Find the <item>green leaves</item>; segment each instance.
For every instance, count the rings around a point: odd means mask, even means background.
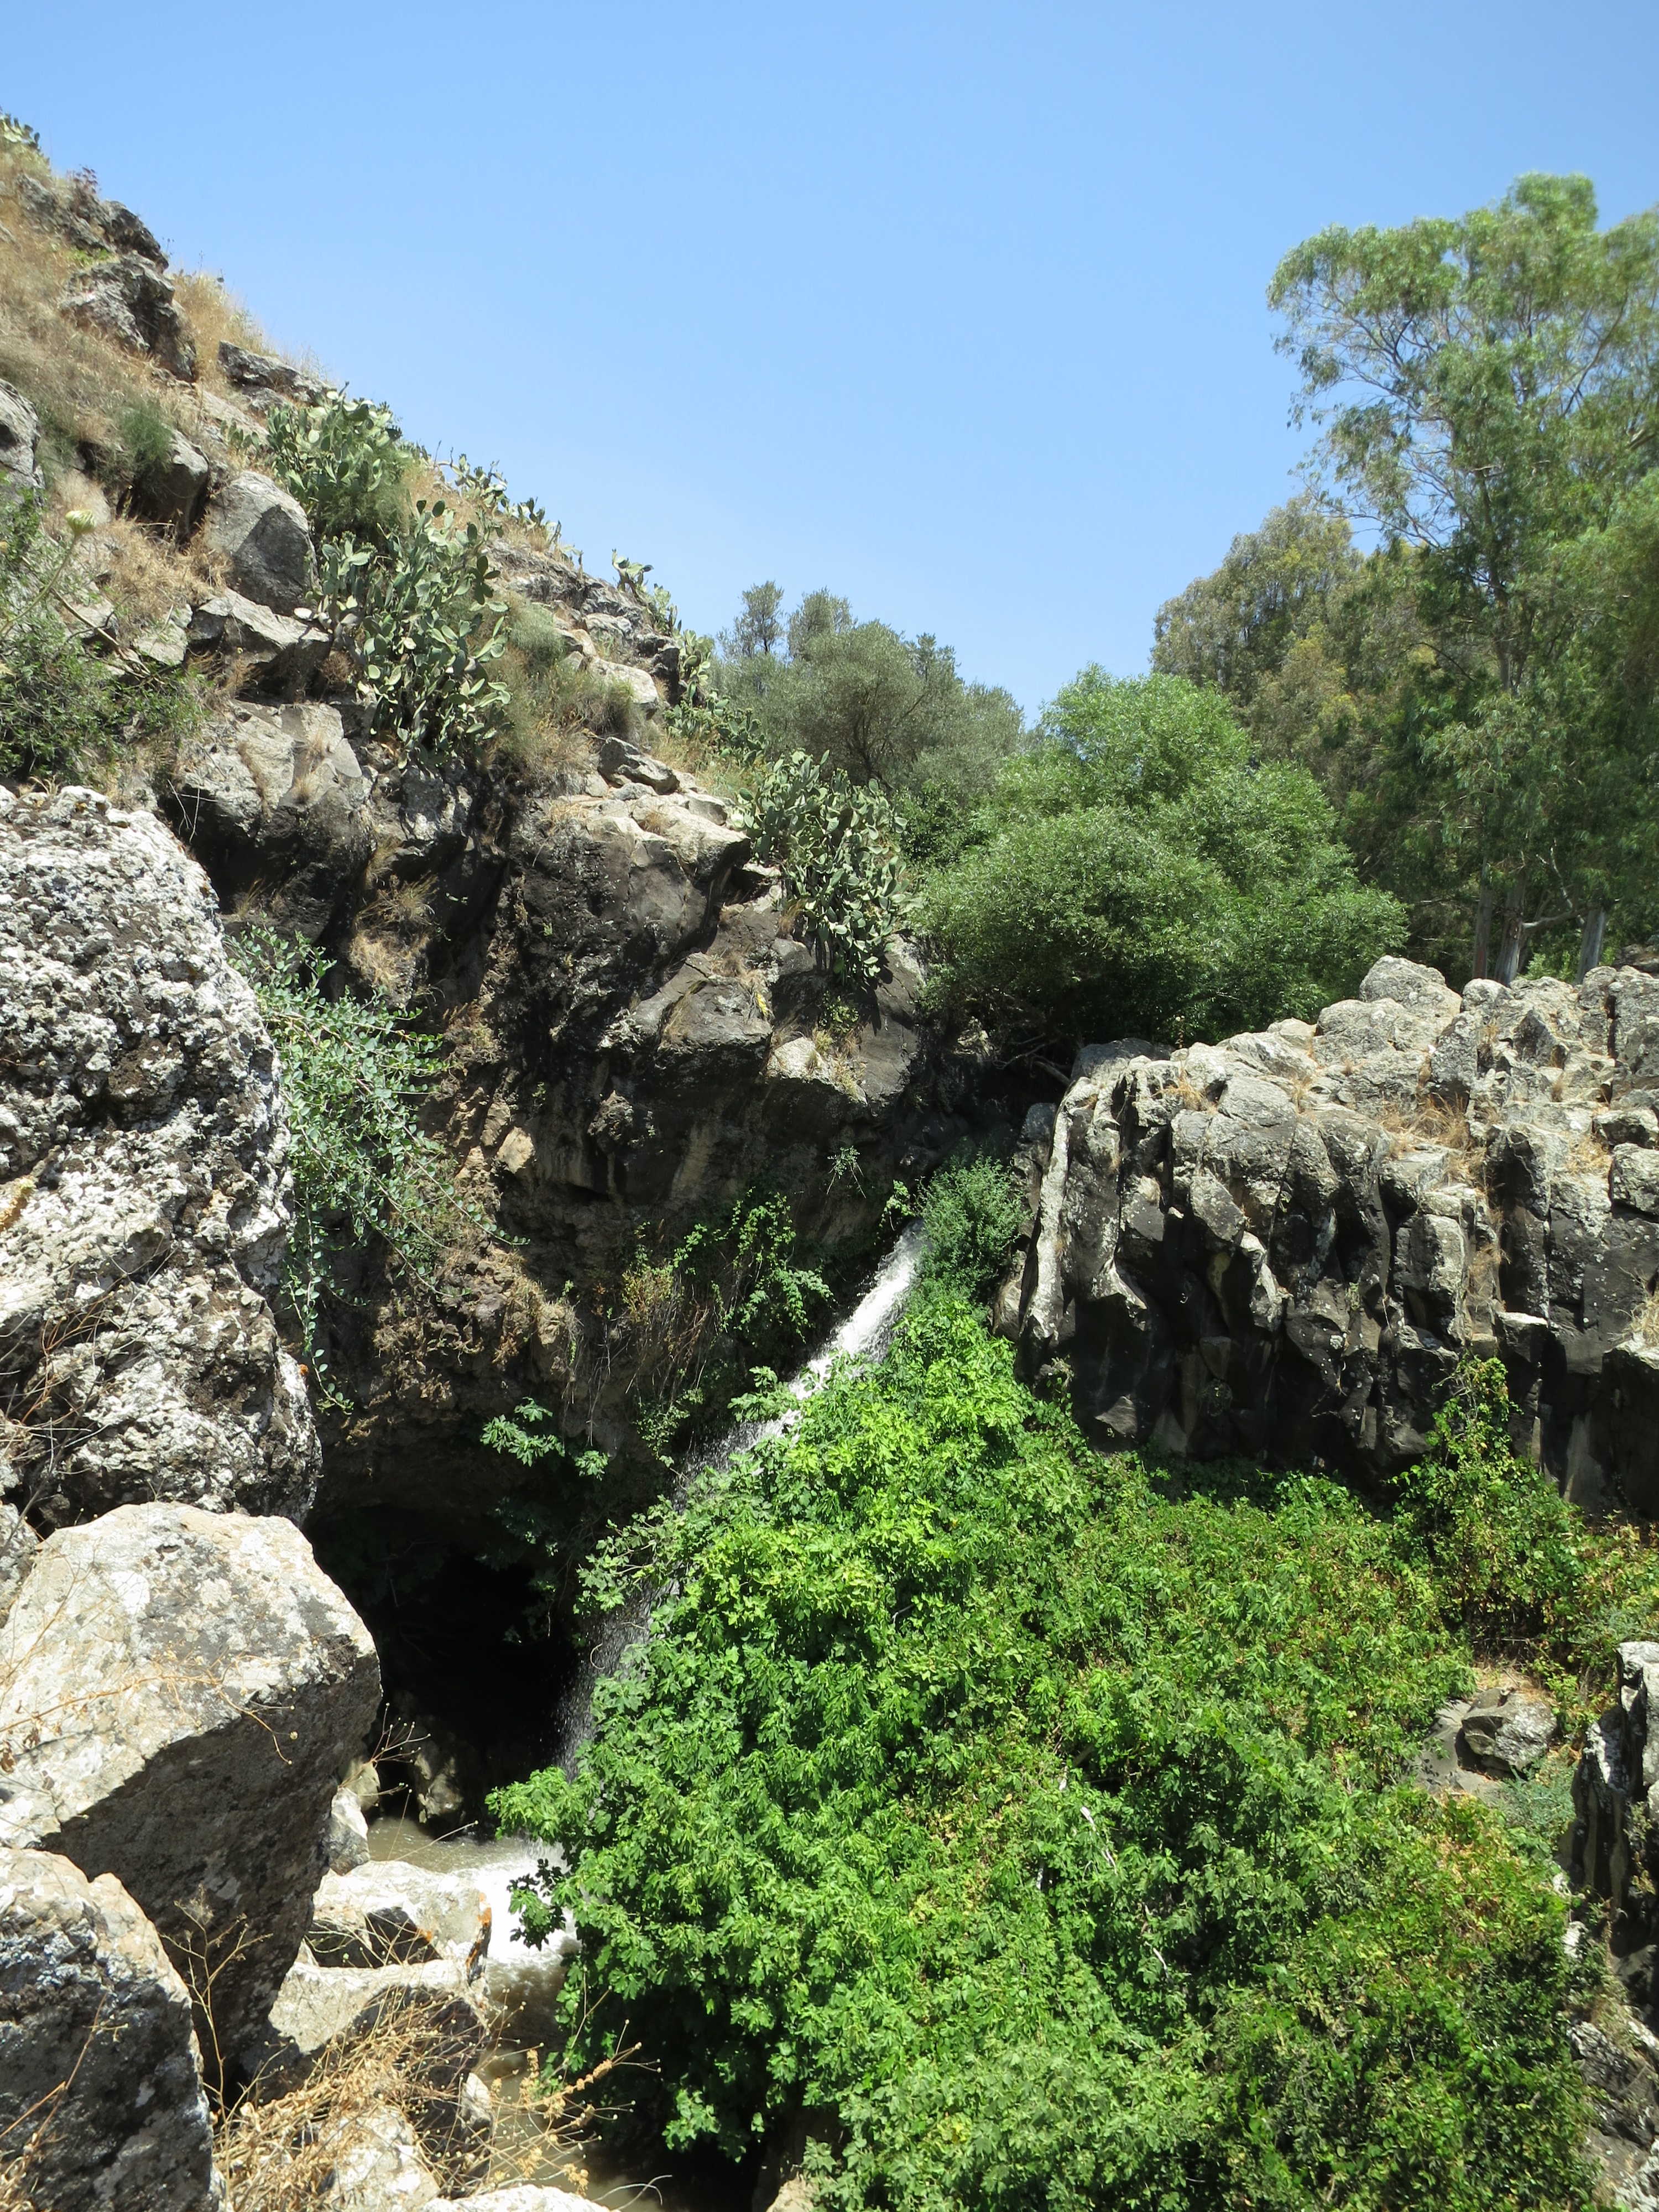
[[[325,996],[320,986],[329,963],[317,948],[255,925],[228,940],[231,959],[252,987],[278,1054],[290,1138],[295,1214],[284,1261],[283,1291],[303,1346],[324,1392],[343,1403],[331,1378],[323,1330],[331,1310],[345,1301],[340,1267],[356,1249],[375,1241],[383,1245],[392,1269],[421,1287],[432,1287],[445,1249],[484,1226],[482,1216],[456,1196],[448,1155],[419,1125],[420,1105],[439,1076],[440,1044],[410,1030],[399,1012],[382,999]]]
[[[1319,788],[1304,769],[1255,760],[1221,696],[1171,676],[1121,682],[1091,669],[1062,691],[1046,717],[1039,744],[1006,764],[965,854],[927,879],[921,919],[945,955],[946,990],[1000,1021],[1074,1039],[1220,1034],[1291,1014],[1306,1018],[1352,987],[1371,961],[1404,935],[1401,912],[1388,894],[1361,887]]]
[[[301,502],[319,542],[351,534],[380,544],[396,532],[406,513],[405,485],[410,453],[388,408],[335,391],[313,405],[277,404],[266,418],[264,446],[254,449],[261,465]]]
[[[845,774],[798,751],[762,769],[743,796],[743,817],[759,859],[781,866],[787,894],[799,903],[805,933],[831,975],[843,974],[861,988],[873,990],[883,971],[887,941],[902,925],[906,912],[901,849],[903,825],[878,790],[854,785]]]
[[[506,649],[506,604],[493,596],[494,576],[477,523],[460,525],[447,513],[444,501],[419,501],[410,521],[381,550],[346,537],[324,544],[320,561],[323,610],[338,629],[338,641],[353,663],[357,696],[371,709],[372,726],[407,747],[472,751],[501,724],[508,702],[507,688],[486,672]]]
[[[968,1305],[938,1289],[923,1294],[881,1367],[842,1370],[810,1400],[795,1430],[695,1488],[684,1519],[663,1512],[617,1544],[604,1595],[640,1573],[665,1594],[637,1665],[600,1691],[598,1735],[573,1783],[550,1772],[498,1796],[497,1817],[559,1846],[569,1869],[540,1887],[544,1907],[574,1908],[586,1939],[586,1980],[568,2004],[572,2069],[590,2065],[631,2022],[648,2021],[665,2075],[653,2117],[672,2142],[713,2136],[736,2158],[791,2112],[818,2111],[820,2189],[831,2206],[1008,2212],[1033,2205],[1206,2212],[1223,2203],[1432,2212],[1577,2205],[1582,2094],[1565,2041],[1560,1903],[1484,1808],[1437,1805],[1395,1780],[1466,1661],[1441,1625],[1441,1595],[1381,1521],[1332,1484],[1241,1468],[1185,1469],[1181,1498],[1133,1459],[1096,1459],[1063,1415],[1032,1399]]]

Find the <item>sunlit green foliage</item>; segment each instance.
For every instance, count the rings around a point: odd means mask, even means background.
[[[277,1052],[291,1143],[294,1211],[282,1285],[295,1330],[325,1389],[331,1389],[326,1340],[329,1316],[349,1300],[341,1267],[366,1244],[380,1247],[392,1270],[420,1287],[431,1287],[446,1250],[481,1229],[481,1218],[456,1195],[449,1156],[420,1126],[420,1108],[437,1079],[441,1050],[436,1041],[411,1030],[398,1010],[379,997],[331,996],[321,987],[329,962],[317,948],[254,926],[228,940],[231,958],[252,986]]]
[[[264,444],[250,449],[251,457],[299,501],[319,540],[349,535],[380,544],[391,538],[409,519],[407,485],[411,455],[388,408],[335,391],[311,406],[283,404],[272,407],[265,422]]]
[[[744,794],[743,816],[758,859],[780,866],[787,896],[799,906],[802,933],[830,975],[844,975],[857,986],[872,989],[883,970],[886,944],[903,921],[902,823],[879,791],[852,782],[844,773],[799,751],[759,769]]]
[[[1006,763],[976,821],[970,849],[928,879],[922,915],[944,954],[953,993],[1006,1024],[1025,1024],[1073,1037],[1218,1036],[1288,1015],[1307,1018],[1353,987],[1371,960],[1401,940],[1404,922],[1392,897],[1359,884],[1318,785],[1297,766],[1258,761],[1220,695],[1171,676],[1121,682],[1091,669],[1062,691],[1045,718],[1037,745]]]
[[[644,1652],[598,1696],[599,1734],[574,1782],[552,1771],[499,1795],[498,1816],[558,1844],[567,1861],[529,1917],[574,1907],[586,1936],[586,1974],[568,1984],[569,2046],[551,2063],[578,2070],[642,2025],[664,2070],[644,2112],[677,2144],[711,2136],[735,2156],[804,2114],[825,2200],[845,2207],[1186,2212],[1225,2206],[1449,2212],[1582,2205],[1583,2090],[1566,2043],[1561,1902],[1499,1818],[1468,1802],[1441,1805],[1397,1782],[1421,1729],[1467,1673],[1431,1577],[1401,1553],[1389,1527],[1333,1485],[1231,1468],[1172,1498],[1136,1460],[1095,1458],[1061,1414],[1032,1400],[969,1306],[945,1289],[924,1296],[881,1367],[831,1381],[794,1431],[707,1482],[634,1567],[663,1592]]]

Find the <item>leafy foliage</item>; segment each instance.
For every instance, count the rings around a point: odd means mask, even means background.
[[[882,973],[886,943],[903,921],[902,823],[879,791],[854,785],[844,773],[799,751],[762,769],[744,796],[744,816],[759,859],[780,865],[788,896],[799,902],[805,933],[830,975],[842,974],[860,987],[872,988]]]
[[[266,417],[264,446],[257,449],[261,465],[302,505],[319,541],[351,535],[379,545],[390,541],[408,518],[406,487],[410,454],[389,408],[332,390],[314,405],[277,404]]]
[[[737,2156],[793,2116],[807,2116],[825,2201],[901,2212],[1102,2207],[1194,2212],[1222,2203],[1453,2212],[1581,2204],[1583,2092],[1565,2040],[1562,1905],[1499,1820],[1474,1803],[1438,1804],[1394,1782],[1436,1705],[1464,1676],[1431,1584],[1380,1522],[1333,1485],[1247,1473],[1177,1501],[1132,1459],[1102,1462],[1014,1380],[1011,1354],[952,1293],[924,1297],[879,1369],[832,1377],[789,1435],[707,1480],[638,1568],[663,1592],[648,1644],[598,1698],[599,1734],[573,1781],[554,1770],[497,1795],[497,1817],[556,1844],[569,1871],[544,1871],[530,1926],[578,1906],[589,1967],[554,2066],[592,2064],[632,2021],[649,2019],[665,2069],[656,2119],[674,2143],[710,2136]]]
[[[0,775],[10,779],[68,775],[87,769],[109,753],[156,739],[178,742],[195,726],[202,713],[197,688],[189,678],[151,669],[128,653],[109,661],[93,657],[64,620],[72,585],[75,532],[58,543],[46,532],[40,501],[27,494],[0,501]]]
[[[456,1195],[448,1155],[420,1126],[419,1109],[438,1077],[441,1050],[436,1041],[411,1031],[396,1009],[380,997],[330,996],[322,988],[328,961],[315,947],[256,925],[228,940],[231,957],[252,987],[279,1055],[291,1143],[295,1211],[282,1279],[283,1292],[301,1340],[324,1389],[331,1392],[324,1333],[330,1313],[348,1301],[341,1266],[360,1246],[380,1244],[392,1269],[421,1287],[431,1288],[446,1250],[482,1227],[481,1218]]]
[[[1620,1637],[1640,1632],[1659,1610],[1659,1556],[1629,1530],[1590,1528],[1560,1495],[1548,1473],[1513,1450],[1504,1365],[1495,1360],[1464,1363],[1440,1413],[1423,1460],[1400,1480],[1400,1516],[1408,1548],[1431,1570],[1449,1621],[1461,1626],[1480,1650],[1547,1658],[1602,1683]]]
[[[927,635],[909,640],[880,622],[854,623],[847,600],[824,589],[808,592],[787,620],[787,653],[778,653],[781,596],[774,584],[752,586],[714,675],[717,689],[750,722],[768,757],[782,761],[799,750],[860,785],[874,784],[889,796],[902,817],[907,850],[915,856],[941,856],[954,849],[966,809],[990,787],[998,763],[1024,742],[1024,722],[1017,704],[1006,691],[963,682],[951,649]]]
[[[1021,1202],[1012,1171],[1006,1163],[984,1154],[952,1162],[933,1176],[922,1198],[921,1212],[926,1235],[925,1276],[947,1283],[973,1300],[986,1297],[1003,1273],[1021,1222]]]
[[[975,843],[925,884],[922,920],[944,951],[953,994],[1008,1024],[1030,1024],[1066,1036],[1218,1035],[1287,1015],[1310,1016],[1351,986],[1374,958],[1403,937],[1403,919],[1390,896],[1360,886],[1317,784],[1296,766],[1258,762],[1222,697],[1173,676],[1121,682],[1091,669],[1059,694],[1033,750],[1008,762],[975,826]]]
[[[409,747],[472,751],[502,721],[508,700],[507,689],[487,672],[506,649],[506,605],[493,595],[494,577],[477,523],[457,524],[442,502],[420,501],[412,519],[381,550],[347,536],[325,543],[321,556],[322,604],[352,665],[357,696],[371,709],[372,726]]]

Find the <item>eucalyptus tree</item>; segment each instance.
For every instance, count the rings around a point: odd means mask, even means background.
[[[1659,458],[1659,214],[1650,210],[1601,230],[1589,179],[1527,175],[1495,206],[1389,228],[1330,227],[1283,259],[1268,291],[1303,376],[1296,413],[1321,429],[1314,465],[1335,506],[1376,526],[1386,546],[1410,548],[1416,603],[1449,682],[1425,750],[1455,793],[1464,855],[1478,884],[1473,967],[1485,972],[1496,899],[1504,901],[1497,975],[1511,979],[1533,935],[1571,919],[1581,927],[1581,963],[1597,946],[1608,902],[1640,884],[1631,855],[1652,862],[1656,803],[1651,691],[1614,697],[1591,672],[1644,650],[1585,634],[1591,611],[1620,631],[1644,617],[1639,595],[1610,593],[1595,562],[1629,548],[1616,520]]]

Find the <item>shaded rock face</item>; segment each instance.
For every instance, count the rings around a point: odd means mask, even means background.
[[[65,314],[133,350],[150,356],[167,372],[184,381],[194,381],[197,371],[196,356],[169,280],[150,259],[137,252],[125,252],[78,271],[65,286],[59,305]]]
[[[0,486],[7,489],[39,490],[44,482],[36,459],[40,432],[38,414],[31,404],[11,385],[0,379]]]
[[[1639,1510],[1659,1508],[1659,1354],[1644,1343],[1639,1319],[1659,1277],[1659,1213],[1648,1206],[1646,1124],[1659,1083],[1659,981],[1632,969],[1599,969],[1583,983],[1471,984],[1460,1000],[1434,971],[1390,957],[1372,969],[1356,999],[1327,1008],[1316,1026],[1296,1022],[1171,1054],[1133,1040],[1084,1053],[1060,1109],[1035,1109],[1023,1139],[1029,1222],[1021,1265],[999,1300],[999,1320],[1035,1371],[1067,1370],[1080,1419],[1103,1446],[1151,1442],[1176,1455],[1243,1451],[1385,1475],[1418,1457],[1446,1381],[1464,1353],[1504,1359],[1518,1443],[1590,1504],[1613,1481]]]
[[[231,477],[213,493],[203,520],[202,538],[205,550],[226,561],[233,589],[250,599],[287,616],[315,595],[317,575],[308,524],[300,503],[264,474],[246,469]]]
[[[98,793],[72,789],[14,802],[0,817],[0,1483],[39,1524],[81,1520],[130,1499],[161,1498],[249,1511],[302,1513],[318,1480],[320,1453],[301,1376],[281,1346],[265,1297],[287,1234],[286,1137],[270,1043],[249,989],[227,963],[213,896],[199,868],[152,816],[119,811]]]
[[[63,1856],[0,1847],[0,2145],[22,2165],[31,2202],[59,2212],[204,2212],[223,2201],[211,2167],[211,2133],[188,1996],[149,1922],[118,1881],[108,1874],[91,1881]]]
[[[83,1528],[61,1531],[41,1547],[0,1631],[0,1842],[62,1854],[90,1876],[113,1873],[148,1914],[198,1996],[211,1974],[211,2007],[201,2018],[205,2048],[231,2053],[254,2031],[301,1947],[324,1865],[337,1775],[360,1750],[379,1706],[380,1674],[369,1634],[289,1522],[152,1504],[124,1507]]]

